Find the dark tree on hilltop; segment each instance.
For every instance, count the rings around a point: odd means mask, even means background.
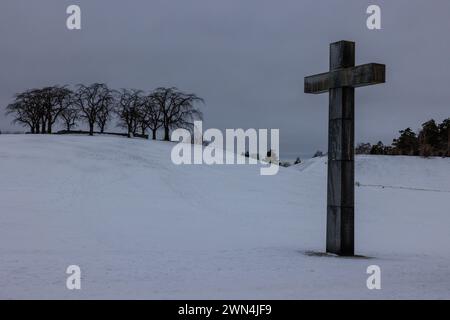
[[[170,88],[166,88],[160,87],[153,91],[151,95],[152,99],[160,109],[162,114],[162,119],[164,131],[164,140],[169,141],[170,139],[170,129],[181,128],[192,129],[194,119],[202,119],[202,114],[199,109],[195,105],[199,102],[203,102],[203,99],[194,94],[185,93],[174,87]]]
[[[411,155],[420,155],[425,157],[434,156],[450,156],[449,136],[450,118],[443,120],[442,124],[438,124],[432,119],[422,124],[422,127],[418,135],[413,132],[409,128],[400,132],[401,134],[400,138],[395,140],[393,144],[396,154]]]
[[[31,133],[40,133],[40,124],[42,116],[42,110],[36,95],[34,93],[35,90],[31,90],[21,93],[15,95],[14,102],[10,104],[6,107],[6,115],[14,115],[13,123],[23,125],[29,127]]]
[[[112,118],[112,114],[113,108],[111,103],[106,103],[100,108],[96,122],[97,125],[99,129],[100,133],[104,133],[107,125],[108,123]]]
[[[10,104],[7,108],[7,114],[14,114],[15,116],[13,122],[28,125],[30,128],[31,133],[52,133],[52,128],[61,113],[68,107],[71,95],[71,91],[65,87],[54,86],[40,89],[33,89],[16,95],[14,103]]]
[[[59,115],[70,105],[71,99],[72,91],[65,87],[54,86],[52,87],[48,87],[41,90],[42,98],[44,103],[45,117],[47,124],[47,133],[52,133],[52,128],[57,120]]]
[[[126,129],[128,137],[130,137],[135,134],[139,125],[140,117],[140,109],[143,102],[142,91],[136,90],[122,89],[116,93],[115,112],[119,120],[118,125]]]
[[[393,140],[392,146],[384,146],[381,141],[372,147],[369,143],[365,144],[359,144],[355,151],[356,154],[367,154],[367,148],[370,148],[370,154],[401,155],[420,155],[425,157],[434,156],[441,156],[445,157],[450,156],[450,118],[443,120],[442,124],[437,124],[435,120],[432,119],[422,124],[422,128],[417,135],[410,128],[400,131],[400,137]]]
[[[370,153],[372,149],[372,145],[369,143],[359,143],[355,149],[355,153],[358,154],[370,154]]]
[[[79,109],[75,106],[73,104],[69,104],[69,106],[62,111],[60,115],[62,121],[67,131],[71,131],[72,128],[77,126],[77,120],[79,120],[80,116]]]
[[[54,123],[58,120],[58,117],[61,117],[70,131],[71,126],[74,126],[77,119],[78,113],[72,104],[73,100],[73,92],[66,87],[53,87],[54,99],[54,105],[51,117],[49,117],[48,126],[48,133],[52,133],[52,127]]]
[[[421,156],[427,157],[438,152],[439,150],[439,129],[435,121],[432,119],[422,124],[422,129],[418,135],[419,145],[419,152]]]
[[[442,154],[442,156],[446,156],[450,157],[450,118],[446,118],[440,125],[439,123],[439,148]]]
[[[163,126],[163,113],[158,103],[154,98],[152,94],[143,98],[143,102],[141,106],[140,113],[140,119],[141,129],[144,133],[147,128],[152,131],[152,139],[155,140],[157,131]]]
[[[109,118],[111,108],[114,100],[112,92],[107,86],[106,84],[96,83],[89,86],[86,86],[81,84],[77,86],[77,91],[74,93],[73,102],[80,110],[80,117],[84,119],[89,125],[89,135],[93,136],[95,123],[100,124],[101,131],[103,131]]]
[[[384,144],[380,141],[378,143],[372,146],[370,150],[370,154],[375,155],[382,155],[386,154],[385,152],[385,148]]]
[[[395,150],[395,152],[401,155],[418,155],[419,153],[419,141],[417,136],[416,133],[411,130],[411,128],[407,128],[407,129],[399,131],[400,135],[399,139],[394,139],[393,144],[392,144]]]

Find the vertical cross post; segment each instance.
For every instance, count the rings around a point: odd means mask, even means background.
[[[354,91],[354,87],[329,88],[329,117],[328,148],[327,219],[326,250],[331,253],[349,256],[354,255]],[[355,67],[355,43],[346,41],[330,44],[330,72],[341,69]]]
[[[385,83],[386,68],[384,64],[373,63],[355,66],[355,43],[348,41],[339,41],[330,45],[330,72],[305,77],[304,92],[314,94],[329,93],[328,167],[327,200],[327,217],[326,248],[327,252],[345,256],[354,256],[354,200],[355,196],[354,183],[354,130],[355,88]]]

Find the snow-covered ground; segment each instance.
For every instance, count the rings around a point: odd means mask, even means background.
[[[0,298],[151,298],[165,299],[230,298],[281,299],[318,298],[450,298],[450,159],[403,157],[362,156],[357,158],[356,175],[356,252],[370,258],[344,258],[308,255],[308,251],[323,252],[325,241],[326,201],[326,158],[312,159],[296,167],[281,168],[277,176],[260,176],[258,166],[247,165],[221,166],[191,165],[175,166],[170,161],[171,143],[157,142],[116,137],[0,135]],[[73,264],[80,265],[82,273],[82,290],[66,290],[66,267]],[[382,290],[368,290],[366,268],[370,265],[379,265],[382,272]]]

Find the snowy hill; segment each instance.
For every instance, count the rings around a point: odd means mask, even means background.
[[[260,176],[258,166],[208,166],[204,165],[176,166],[170,160],[171,143],[113,137],[0,135],[0,298],[265,298],[368,298],[450,298],[450,159],[426,159],[411,157],[362,156],[356,159],[356,252],[370,258],[346,258],[311,256],[304,252],[324,250],[326,211],[326,158],[312,159],[298,166],[281,169],[276,176]],[[82,291],[68,291],[65,286],[67,265],[80,265],[82,272]],[[382,290],[368,290],[366,268],[375,264],[382,268]]]

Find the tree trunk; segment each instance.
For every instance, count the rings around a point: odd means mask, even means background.
[[[170,141],[170,131],[168,126],[165,126],[164,129],[164,140],[166,141]]]
[[[52,118],[49,114],[47,121],[47,133],[51,134],[52,132]]]
[[[449,156],[450,158],[450,127],[447,128],[448,133],[447,148],[448,148],[447,152],[447,156]]]
[[[89,125],[89,135],[92,136],[93,136],[94,130],[94,123],[90,122]]]
[[[41,134],[45,134],[46,132],[46,122],[43,120],[42,119],[41,126]]]
[[[157,130],[156,129],[152,129],[152,139],[155,140],[156,140],[156,134]]]
[[[133,129],[131,124],[128,124],[127,129],[128,127],[127,137],[130,138],[131,138]]]

